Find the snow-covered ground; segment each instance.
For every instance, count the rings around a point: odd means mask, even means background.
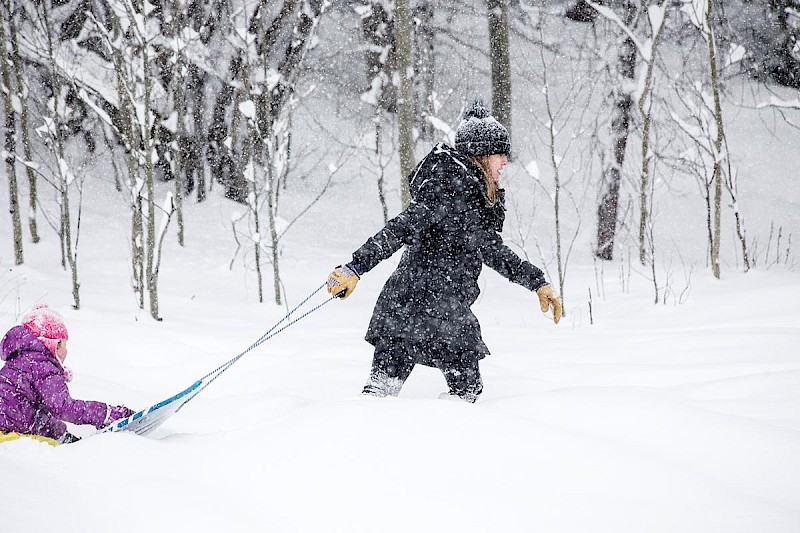
[[[475,307],[492,353],[482,364],[486,391],[476,405],[436,399],[445,382],[437,370],[416,368],[399,398],[382,400],[358,396],[370,366],[371,348],[362,338],[377,295],[397,256],[364,277],[351,299],[331,303],[249,354],[149,438],[122,433],[97,436],[56,448],[24,439],[0,445],[0,512],[3,533],[42,531],[250,531],[311,532],[410,531],[790,533],[800,531],[800,275],[778,267],[741,274],[729,267],[718,282],[704,270],[694,273],[684,304],[653,305],[650,281],[616,263],[600,277],[591,264],[570,266],[570,313],[558,327],[542,316],[531,294],[488,271],[482,276],[483,295]],[[3,224],[1,327],[5,331],[33,302],[46,301],[63,312],[69,325],[73,396],[142,408],[175,393],[248,346],[284,314],[284,308],[255,302],[255,276],[238,261],[229,269],[234,246],[228,227],[235,206],[213,195],[207,203],[189,210],[187,248],[168,242],[161,274],[161,324],[138,311],[128,283],[126,216],[114,215],[124,204],[109,185],[95,182],[87,190],[79,257],[83,310],[70,310],[69,276],[60,269],[56,237],[49,231],[40,245],[26,244],[26,265],[12,268],[8,224]],[[331,243],[315,229],[300,230],[287,242],[283,260],[285,283],[292,306],[322,283],[330,268],[348,257],[350,247],[379,228],[376,201],[369,199],[368,222],[348,224],[349,236]],[[588,312],[588,288],[592,288],[592,326]],[[92,428],[75,427],[75,433],[90,435]],[[676,278],[674,290],[680,292],[687,283]]]

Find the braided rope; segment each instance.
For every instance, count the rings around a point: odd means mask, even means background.
[[[242,352],[199,379],[199,381],[205,381],[208,377],[212,377],[188,399],[184,403],[181,408],[199,394],[203,389],[209,385],[246,354],[263,343],[304,318],[335,299],[332,296],[276,330],[280,325],[321,290],[327,285],[324,282],[320,287],[315,290],[307,297],[284,316],[257,340]]]

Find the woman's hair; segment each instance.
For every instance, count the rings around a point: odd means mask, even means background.
[[[497,200],[497,192],[498,188],[497,184],[491,175],[491,171],[489,163],[489,156],[483,155],[485,156],[473,156],[472,160],[481,170],[485,181],[488,199],[486,206],[490,208],[494,206]]]

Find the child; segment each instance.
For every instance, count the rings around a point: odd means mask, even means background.
[[[6,363],[0,370],[0,442],[11,439],[16,433],[47,438],[62,443],[73,442],[80,439],[67,431],[66,422],[77,424],[90,424],[100,428],[116,420],[130,416],[134,411],[124,406],[110,406],[102,402],[75,400],[70,396],[67,384],[73,373],[63,364],[67,354],[68,333],[61,315],[43,303],[34,307],[22,320],[22,324],[11,328],[3,338],[1,359]]]

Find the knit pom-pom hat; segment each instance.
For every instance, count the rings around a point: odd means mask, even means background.
[[[51,351],[53,355],[56,355],[57,347],[59,341],[68,339],[68,332],[62,316],[56,311],[51,309],[45,304],[38,304],[31,309],[22,319],[22,325],[26,327],[32,333]]]
[[[456,130],[455,139],[455,148],[465,154],[471,156],[483,156],[497,154],[510,155],[510,142],[508,130],[494,118],[482,100],[478,99],[465,111],[463,119]]]

